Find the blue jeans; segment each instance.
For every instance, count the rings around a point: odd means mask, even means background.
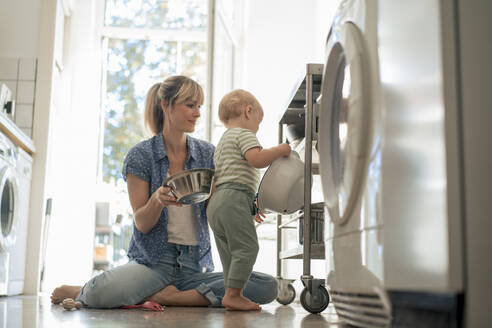
[[[144,299],[158,292],[169,285],[173,285],[181,291],[195,289],[208,300],[212,306],[220,307],[225,290],[223,274],[219,272],[200,273],[198,253],[198,246],[188,246],[169,244],[163,251],[163,255],[157,264],[151,267],[132,261],[126,264],[104,272],[93,278],[83,286],[76,299],[89,307],[96,308],[117,308],[123,305],[129,305],[138,304]],[[261,304],[269,303],[276,299],[278,291],[277,282],[275,278],[269,275],[253,271],[243,291],[243,295],[254,302]]]

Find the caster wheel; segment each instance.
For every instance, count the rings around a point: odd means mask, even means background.
[[[286,289],[281,290],[277,299],[278,302],[283,305],[287,305],[293,302],[295,298],[296,295],[294,287],[290,284],[289,284]]]
[[[327,291],[324,287],[320,286],[317,291],[313,291],[314,296],[309,292],[308,288],[304,288],[300,296],[300,300],[302,305],[304,309],[311,313],[316,314],[321,312],[326,309],[329,304],[330,299]]]

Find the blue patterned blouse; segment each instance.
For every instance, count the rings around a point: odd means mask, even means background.
[[[122,172],[125,181],[128,174],[132,174],[149,183],[151,195],[161,186],[167,175],[169,167],[169,161],[163,141],[162,133],[143,141],[130,149],[124,161]],[[168,241],[167,229],[168,217],[167,206],[161,213],[158,221],[149,233],[145,234],[139,232],[134,223],[132,236],[128,252],[129,258],[143,264],[150,266],[154,265],[162,255],[162,251]],[[187,136],[187,145],[188,153],[184,169],[209,168],[214,169],[213,158],[215,147],[207,142]],[[205,201],[194,205],[195,215],[199,223],[200,237],[199,253],[200,257],[199,263],[203,271],[213,271],[214,268],[211,253],[210,237],[207,223]]]

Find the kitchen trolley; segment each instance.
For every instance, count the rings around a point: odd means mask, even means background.
[[[284,222],[282,214],[277,214],[277,257],[276,270],[279,287],[279,294],[277,300],[280,304],[287,305],[294,301],[296,294],[291,282],[295,280],[282,278],[282,261],[290,259],[303,259],[303,273],[301,278],[304,288],[300,296],[301,305],[311,313],[320,313],[328,306],[330,298],[325,286],[325,279],[314,278],[311,274],[311,259],[325,259],[324,241],[312,244],[311,232],[313,221],[312,212],[323,213],[323,205],[311,203],[312,176],[319,174],[319,164],[312,164],[312,151],[313,141],[317,140],[318,133],[317,114],[317,100],[320,96],[323,68],[323,64],[316,64],[308,63],[306,67],[306,72],[297,82],[291,93],[284,113],[279,122],[278,137],[281,144],[290,138],[284,138],[284,125],[292,138],[300,138],[304,134],[305,149],[304,156],[304,209]],[[303,232],[302,241],[296,248],[282,250],[282,229],[296,228],[291,225],[304,217],[302,228]]]

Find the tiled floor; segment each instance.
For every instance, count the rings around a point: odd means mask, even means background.
[[[138,310],[104,310],[86,309],[67,311],[60,305],[52,305],[48,295],[43,296],[30,296],[0,297],[0,328],[29,327],[68,327],[72,328],[83,327],[181,327],[192,328],[197,327],[212,328],[229,327],[237,328],[246,327],[275,327],[288,328],[301,327],[305,328],[344,327],[338,320],[334,310],[331,305],[320,315],[308,314],[299,303],[293,303],[288,306],[283,306],[275,302],[263,306],[262,311],[254,312],[230,312],[220,308],[200,308],[166,307],[163,312],[154,312]]]

